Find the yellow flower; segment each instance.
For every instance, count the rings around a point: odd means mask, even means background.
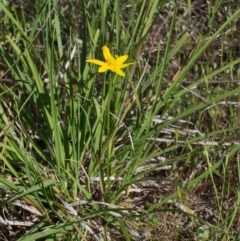
[[[109,49],[107,46],[103,46],[102,48],[104,59],[105,57],[105,61],[106,62],[95,59],[87,59],[86,62],[92,63],[100,66],[98,70],[99,73],[102,73],[108,71],[106,70],[111,70],[111,71],[116,73],[119,75],[124,77],[125,75],[125,74],[121,69],[128,67],[128,66],[136,63],[137,62],[129,63],[123,63],[128,59],[128,55],[118,56],[114,56],[117,58],[114,58],[111,54]]]

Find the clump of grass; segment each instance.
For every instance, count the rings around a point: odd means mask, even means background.
[[[4,68],[2,73],[0,110],[1,116],[1,174],[0,178],[1,204],[0,222],[8,228],[1,234],[9,239],[28,240],[44,239],[49,240],[157,240],[161,239],[178,240],[226,240],[236,237],[238,212],[239,196],[233,182],[239,182],[239,165],[231,163],[238,158],[239,143],[233,139],[238,129],[238,114],[234,113],[238,104],[235,96],[239,93],[239,86],[226,88],[212,87],[209,82],[216,76],[226,77],[227,73],[232,75],[240,60],[229,53],[230,61],[215,67],[208,61],[197,66],[212,45],[237,18],[239,10],[234,12],[215,29],[214,21],[221,4],[216,5],[216,9],[208,9],[210,30],[201,35],[182,30],[177,23],[179,19],[179,8],[174,2],[162,3],[155,1],[133,1],[129,4],[116,1],[111,4],[105,1],[94,2],[81,0],[76,8],[71,0],[65,7],[54,0],[36,6],[34,20],[20,17],[25,14],[9,3],[0,3],[6,27],[1,39],[0,51]],[[97,73],[97,68],[86,63],[87,58],[103,59],[101,48],[106,44],[116,56],[129,54],[129,61],[137,61],[137,65],[127,69],[124,79],[109,71],[103,74]],[[164,43],[164,50],[158,42],[155,47],[147,48],[156,21],[162,18],[167,11],[168,15],[167,21],[160,28],[166,27],[167,33]],[[185,17],[192,12],[192,5],[181,2],[181,8],[186,10]],[[71,27],[67,26],[65,14],[72,10],[70,18]],[[191,41],[190,51],[183,53],[186,47]],[[232,201],[232,205],[225,207],[227,201]],[[192,75],[195,82],[188,81]]]

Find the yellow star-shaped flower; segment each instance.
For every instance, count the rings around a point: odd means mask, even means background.
[[[95,59],[87,59],[86,62],[92,63],[100,66],[98,70],[99,73],[102,73],[108,71],[106,70],[110,70],[113,72],[118,74],[119,75],[124,77],[125,75],[125,74],[121,69],[128,67],[128,66],[136,63],[137,62],[129,63],[123,63],[128,59],[128,55],[118,56],[117,55],[115,59],[111,54],[109,49],[107,46],[103,46],[102,48],[104,59],[105,57],[105,61],[106,62]]]

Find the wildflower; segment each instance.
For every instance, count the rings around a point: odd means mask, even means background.
[[[108,71],[106,70],[111,70],[111,71],[116,73],[119,75],[124,77],[125,75],[125,74],[121,69],[128,67],[128,66],[136,63],[137,62],[129,63],[123,63],[128,59],[128,55],[119,56],[115,56],[115,59],[111,54],[109,49],[107,46],[103,46],[102,48],[104,59],[105,57],[105,61],[106,62],[95,59],[87,59],[86,62],[92,63],[100,66],[98,70],[99,73],[102,73]]]

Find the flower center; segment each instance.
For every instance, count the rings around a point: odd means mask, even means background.
[[[112,56],[112,58],[110,58],[106,61],[109,66],[114,68],[116,64],[115,65],[115,60]]]

